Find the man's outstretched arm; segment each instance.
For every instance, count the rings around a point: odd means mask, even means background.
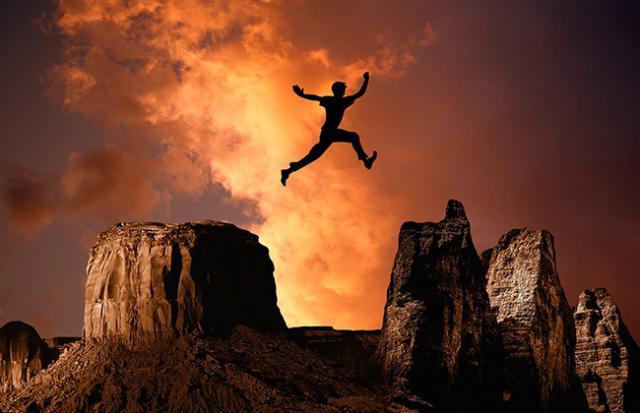
[[[321,100],[320,96],[315,95],[311,94],[306,94],[304,93],[304,89],[299,87],[298,85],[294,85],[293,88],[294,93],[300,97],[303,98],[310,100],[315,100],[319,101]]]
[[[365,72],[363,75],[364,80],[362,85],[359,91],[353,95],[351,97],[355,99],[359,98],[365,94],[368,85],[369,77],[369,72]]]

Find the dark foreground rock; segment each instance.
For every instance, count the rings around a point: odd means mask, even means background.
[[[381,373],[375,355],[380,336],[380,330],[361,330],[357,331],[343,330],[336,330],[331,327],[297,327],[289,329],[289,336],[300,346],[314,350],[328,360],[332,360],[354,372],[360,381],[379,383],[382,379]]]
[[[553,411],[576,405],[579,390],[575,373],[575,333],[571,308],[567,301],[557,273],[553,237],[547,230],[515,229],[502,236],[490,256],[487,273],[487,289],[497,320],[504,355],[505,383],[505,394],[509,400],[509,406],[518,411]]]
[[[605,289],[599,288],[594,290],[586,290],[580,295],[574,316],[577,334],[576,357],[577,370],[591,410],[597,412],[624,413],[640,412],[640,351],[623,322],[616,304]]]
[[[377,413],[385,411],[385,401],[368,386],[359,382],[352,372],[322,357],[316,352],[300,347],[284,335],[261,333],[242,326],[233,329],[228,338],[203,337],[191,335],[147,345],[127,346],[119,340],[104,340],[72,343],[56,362],[41,374],[40,380],[28,384],[5,395],[0,403],[0,411],[25,411],[29,406],[34,411],[57,413],[94,412],[111,413],[155,412],[178,413],[218,412],[231,413],[262,412],[266,413],[297,412],[347,412]]]
[[[235,325],[241,324],[265,331],[282,331],[286,327],[276,303],[276,289],[273,274],[274,268],[266,247],[260,244],[257,236],[230,224],[211,221],[205,221],[176,225],[149,223],[132,223],[118,224],[100,235],[96,244],[91,250],[87,271],[84,317],[84,338],[117,337],[128,343],[152,342],[159,339],[178,336],[195,332],[207,335],[224,335]]]
[[[490,309],[482,266],[471,239],[470,227],[462,205],[456,201],[449,201],[444,220],[437,223],[403,223],[400,233],[398,249],[388,290],[378,354],[387,378],[393,387],[398,402],[419,411],[427,411],[429,407],[421,406],[421,400],[440,407],[445,406],[473,411],[479,407],[490,409],[501,401],[500,372],[496,324]]]
[[[35,377],[43,369],[47,366],[52,356],[48,347],[33,327],[25,323],[18,321],[12,321],[0,328],[0,386],[3,391],[7,391],[21,386]]]

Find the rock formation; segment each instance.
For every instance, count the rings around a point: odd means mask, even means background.
[[[480,406],[488,409],[499,401],[502,395],[499,383],[499,357],[495,319],[490,310],[482,266],[471,239],[470,226],[461,203],[452,200],[448,202],[445,219],[437,223],[423,223],[407,222],[402,225],[399,238],[399,245],[388,290],[378,354],[384,371],[401,400],[406,399],[409,405],[414,396],[438,406],[457,406],[463,409]]]
[[[0,411],[62,413],[83,411],[118,412],[164,411],[366,413],[585,412],[588,400],[591,413],[639,412],[640,350],[629,334],[611,297],[602,289],[582,293],[574,316],[568,305],[556,270],[553,238],[549,232],[518,228],[502,236],[497,246],[477,256],[463,206],[458,201],[449,201],[444,219],[437,223],[403,223],[387,296],[382,331],[347,331],[324,327],[302,327],[287,329],[276,303],[273,263],[256,236],[232,225],[210,221],[173,225],[150,223],[118,224],[100,235],[90,254],[85,295],[84,338],[56,337],[43,341],[32,327],[15,321],[0,328]]]
[[[277,331],[287,328],[276,304],[275,282],[273,276],[274,267],[269,257],[267,248],[260,244],[257,236],[230,224],[211,221],[204,221],[185,224],[133,223],[118,224],[100,235],[96,244],[91,250],[87,271],[88,275],[85,293],[84,338],[117,337],[129,343],[144,342],[195,332],[211,335],[225,335],[232,326],[241,324],[265,331]]]
[[[487,266],[487,291],[498,322],[498,328],[504,354],[505,384],[505,398],[509,400],[509,407],[520,411],[547,411],[558,409],[576,395],[572,393],[576,388],[574,352],[575,344],[575,335],[572,312],[564,293],[556,269],[553,236],[546,230],[514,229],[501,237],[496,247],[492,250]]]
[[[19,387],[30,380],[49,364],[49,351],[47,346],[33,327],[25,323],[18,321],[13,321],[4,325],[0,330],[0,384],[3,392]]]
[[[640,412],[640,350],[628,331],[622,320],[616,304],[605,289],[600,288],[593,290],[586,290],[580,295],[574,316],[577,336],[576,353],[576,366],[590,409],[596,412],[625,413]]]

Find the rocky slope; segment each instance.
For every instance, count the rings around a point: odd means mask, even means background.
[[[482,266],[471,239],[470,226],[461,203],[449,200],[444,220],[437,223],[403,223],[400,233],[398,249],[389,285],[378,352],[386,376],[393,387],[399,401],[406,400],[408,406],[416,406],[416,398],[428,401],[438,406],[444,405],[467,409],[480,405],[489,408],[498,404],[501,399],[500,375],[496,323],[490,309]]]
[[[130,223],[118,224],[101,234],[91,251],[87,269],[84,318],[84,334],[86,338],[118,337],[129,343],[154,341],[161,338],[173,337],[195,332],[223,335],[234,325],[241,324],[265,331],[280,331],[287,328],[276,304],[274,269],[266,248],[258,243],[258,237],[233,225],[212,221],[204,221],[177,225],[150,223]]]
[[[577,382],[575,375],[575,333],[572,311],[564,294],[556,268],[553,237],[547,230],[515,229],[502,236],[497,245],[491,252],[487,272],[487,292],[496,315],[503,352],[503,363],[505,371],[505,391],[511,407],[520,411],[542,411],[559,410],[564,406],[574,404],[573,398]]]
[[[640,350],[628,331],[622,320],[616,304],[605,289],[600,288],[593,290],[586,290],[580,295],[574,316],[577,333],[576,355],[577,369],[590,408],[596,412],[624,413],[640,412]]]
[[[312,351],[297,345],[285,334],[262,333],[241,326],[233,329],[227,338],[203,337],[188,335],[176,339],[131,347],[120,340],[83,341],[70,344],[57,361],[40,375],[40,379],[4,395],[0,404],[0,411],[63,413],[90,412],[114,413],[123,412],[194,412],[232,413],[257,412],[271,413],[290,412],[384,412],[385,402],[367,384],[339,364]]]

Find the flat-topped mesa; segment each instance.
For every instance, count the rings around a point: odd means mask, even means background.
[[[487,259],[487,288],[492,308],[495,312],[504,354],[504,361],[506,393],[510,407],[519,411],[545,411],[561,409],[567,403],[578,403],[575,399],[579,390],[575,374],[574,350],[575,346],[575,334],[572,311],[567,301],[556,270],[554,243],[551,233],[545,230],[515,229],[503,235],[490,254],[483,254]]]
[[[408,407],[414,396],[440,407],[449,406],[464,409],[482,408],[488,411],[501,401],[502,392],[499,383],[500,370],[496,323],[490,309],[482,266],[471,239],[470,226],[461,203],[453,200],[448,203],[445,219],[437,223],[423,223],[407,222],[402,225],[399,237],[399,244],[389,285],[378,352],[385,374],[400,399],[406,398]]]
[[[50,357],[49,350],[46,344],[33,327],[25,323],[18,321],[13,321],[4,325],[0,330],[0,382],[1,390],[5,391],[22,386],[25,383],[29,381],[48,365]]]
[[[594,290],[585,290],[579,297],[577,306],[574,314],[577,338],[576,351],[576,368],[591,411],[617,413],[640,412],[640,350],[624,324],[617,306],[607,291],[601,287]]]
[[[231,327],[241,324],[263,331],[279,331],[287,328],[277,305],[276,289],[273,275],[274,267],[269,257],[267,248],[260,244],[256,235],[230,224],[212,221],[200,221],[182,224],[138,223],[120,223],[102,233],[91,250],[87,270],[83,333],[85,338],[117,337],[128,343],[143,343],[195,332],[207,335],[226,335]]]

